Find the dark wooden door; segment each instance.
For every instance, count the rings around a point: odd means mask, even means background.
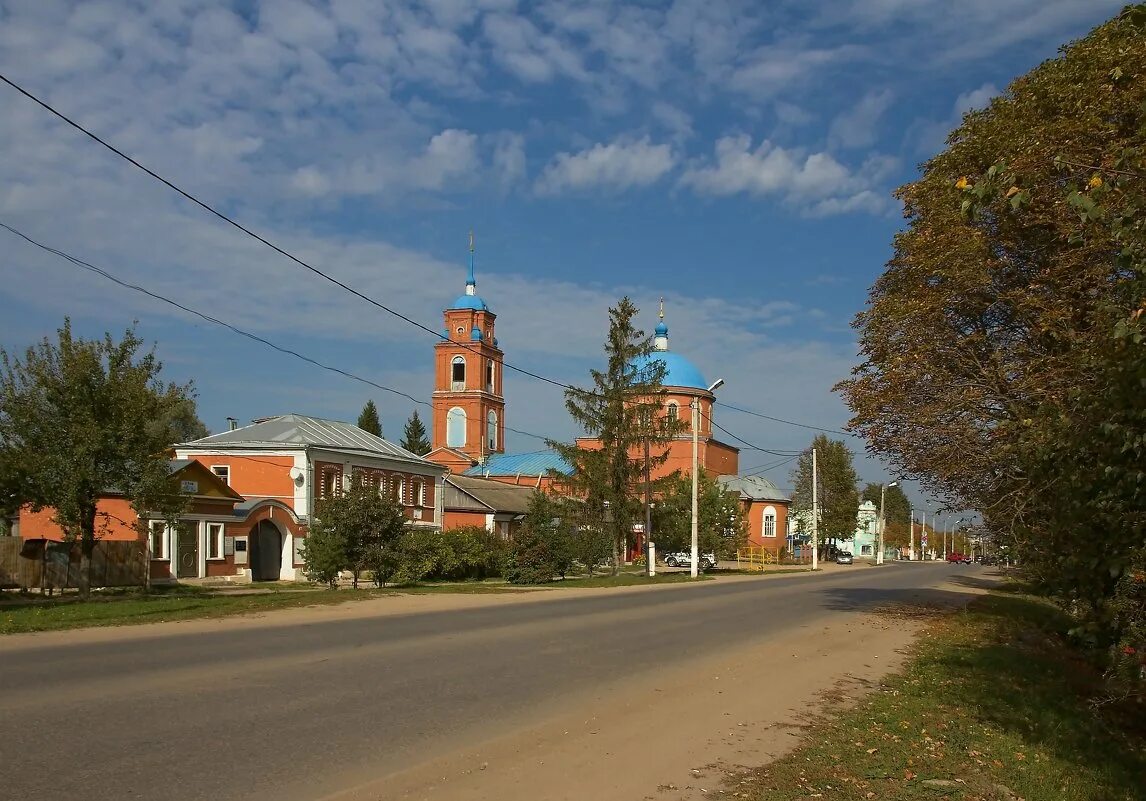
[[[199,545],[198,528],[195,524],[180,523],[177,528],[177,578],[191,578],[199,576]]]
[[[251,556],[252,576],[253,580],[278,580],[280,576],[282,552],[282,536],[274,525],[266,522],[261,522],[254,531],[251,540],[252,552]]]

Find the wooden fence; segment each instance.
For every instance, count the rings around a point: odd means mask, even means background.
[[[77,587],[80,574],[80,544],[76,542],[59,542],[40,540],[27,540],[17,537],[0,537],[0,588],[59,589]],[[105,541],[95,543],[90,570],[90,587],[141,586],[145,584],[147,567],[145,543],[137,541]]]

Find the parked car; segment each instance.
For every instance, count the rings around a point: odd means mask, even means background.
[[[853,564],[853,554],[844,551],[842,551],[837,554],[835,560],[837,564]]]
[[[970,556],[957,552],[952,552],[947,554],[947,562],[955,564],[971,564],[972,560]]]
[[[665,565],[669,567],[691,567],[691,552],[673,552],[665,555],[664,560]],[[699,554],[700,561],[699,566],[701,570],[708,570],[716,565],[716,557],[714,553]]]

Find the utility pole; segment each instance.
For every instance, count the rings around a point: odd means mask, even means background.
[[[813,465],[812,510],[812,571],[818,570],[818,520],[819,516],[818,501],[818,482],[817,459],[817,450],[813,448]]]
[[[698,549],[698,432],[699,424],[699,398],[693,397],[691,404],[692,453],[692,484],[691,547],[690,576],[695,579],[698,575],[699,554]]]
[[[909,519],[909,561],[915,561],[915,550],[914,527],[914,509],[911,509]]]
[[[650,469],[650,452],[649,433],[647,429],[644,441],[644,469],[645,503],[644,549],[646,565],[646,575],[650,576],[654,575],[654,567],[652,563],[651,536],[651,492]]]
[[[885,491],[888,486],[893,487],[898,486],[898,481],[892,481],[891,483],[881,484],[881,497],[878,530],[878,538],[876,558],[876,564],[881,566],[884,562],[884,546],[885,516]]]

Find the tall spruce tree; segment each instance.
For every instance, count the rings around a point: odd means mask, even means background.
[[[362,411],[358,417],[357,426],[363,430],[378,437],[382,437],[382,429],[376,406],[371,398],[365,404]]]
[[[855,533],[859,503],[858,480],[853,464],[853,455],[842,441],[829,439],[825,434],[816,435],[812,445],[801,454],[792,475],[794,491],[791,511],[798,516],[810,515],[812,509],[813,451],[815,448],[819,486],[818,490],[819,522],[818,535],[821,542],[828,539],[851,539]]]
[[[588,435],[598,440],[599,446],[591,449],[558,442],[549,443],[574,469],[568,480],[569,489],[585,501],[587,518],[600,514],[600,529],[609,540],[613,555],[613,572],[617,572],[633,522],[642,518],[644,447],[646,440],[650,445],[650,468],[664,464],[668,454],[664,447],[683,426],[682,421],[671,420],[664,414],[663,381],[667,367],[663,361],[654,358],[651,338],[633,324],[639,308],[626,296],[609,310],[610,325],[605,344],[606,366],[605,371],[591,370],[592,390],[570,389],[565,392],[565,405],[570,414]]]
[[[416,409],[405,424],[403,438],[400,444],[405,449],[420,456],[428,454],[431,449],[431,444],[427,436],[427,432]]]

